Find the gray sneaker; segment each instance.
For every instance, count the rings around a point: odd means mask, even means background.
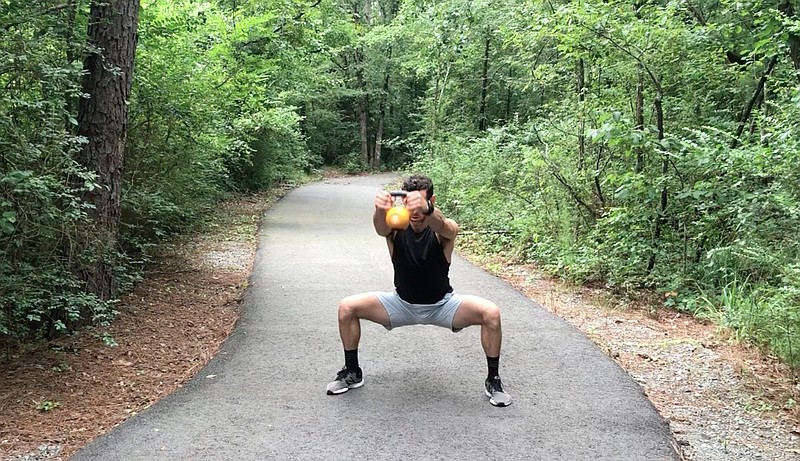
[[[327,395],[334,395],[344,393],[351,389],[362,387],[364,383],[362,372],[360,368],[355,372],[350,372],[344,367],[337,374],[335,380],[327,385]]]
[[[511,404],[511,396],[503,390],[502,382],[499,376],[495,376],[492,378],[487,378],[485,382],[485,392],[488,397],[490,397],[490,403],[495,406],[504,407]]]

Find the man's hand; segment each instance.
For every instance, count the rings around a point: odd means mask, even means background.
[[[408,208],[410,213],[425,214],[428,210],[428,204],[425,191],[409,191],[404,199],[405,206]]]
[[[375,210],[373,214],[373,224],[375,229],[378,234],[385,237],[391,234],[392,230],[385,222],[386,211],[393,206],[394,202],[393,198],[388,191],[381,191],[376,195],[375,202]]]
[[[388,191],[382,191],[378,193],[375,199],[375,203],[376,211],[379,210],[385,211],[389,209],[393,206],[394,202],[393,198]]]

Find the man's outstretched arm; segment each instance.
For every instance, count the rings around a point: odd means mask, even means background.
[[[409,192],[405,199],[405,205],[413,213],[417,213],[425,217],[425,223],[441,238],[447,240],[454,240],[458,232],[459,228],[456,222],[452,219],[446,218],[440,210],[434,206],[435,200],[435,195],[428,202],[423,191]],[[433,210],[431,214],[427,215],[429,208],[429,202]]]
[[[376,231],[380,236],[385,237],[391,234],[392,230],[386,223],[386,211],[393,206],[393,199],[389,192],[385,191],[380,191],[375,199],[375,208],[373,216],[373,224]]]
[[[434,232],[444,239],[451,240],[455,240],[459,230],[458,224],[452,219],[446,218],[438,208],[435,208],[430,216],[426,217],[426,222]]]

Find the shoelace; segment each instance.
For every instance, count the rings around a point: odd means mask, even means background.
[[[496,391],[505,393],[504,392],[501,381],[499,377],[495,377],[490,380],[489,386],[490,392]]]
[[[336,380],[343,380],[347,377],[348,373],[349,372],[345,369],[343,369],[339,371],[336,376]]]
[[[358,381],[358,377],[357,372],[350,372],[345,368],[343,368],[337,373],[336,378],[337,381],[342,380],[347,381],[348,376],[352,375],[352,381],[354,382]]]

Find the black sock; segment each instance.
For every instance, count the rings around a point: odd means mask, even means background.
[[[499,375],[499,357],[491,357],[487,356],[488,372],[488,378],[490,379],[494,377]]]
[[[345,366],[348,371],[353,371],[353,372],[357,371],[359,367],[358,356],[358,349],[344,351],[345,359]]]

